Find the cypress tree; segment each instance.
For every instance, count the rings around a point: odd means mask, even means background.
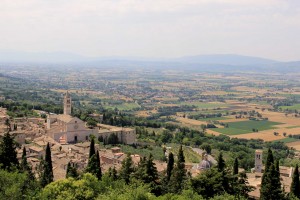
[[[94,138],[91,138],[90,148],[89,155],[89,160],[95,153],[95,149]]]
[[[292,179],[292,183],[290,189],[291,194],[292,194],[299,198],[300,196],[300,188],[299,177],[299,173],[298,164],[297,164],[294,171]]]
[[[221,152],[218,157],[218,163],[217,167],[219,172],[220,172],[224,171],[226,164],[225,166],[225,162],[223,158],[222,152]]]
[[[235,158],[233,169],[233,175],[237,175],[238,173],[238,164],[239,166],[238,162],[238,158]]]
[[[53,178],[54,178],[53,174],[52,161],[51,155],[51,151],[50,146],[48,141],[46,148],[45,157],[45,159],[43,163],[43,170],[41,180],[41,185],[44,187],[48,184],[52,182],[53,182]]]
[[[182,146],[180,146],[178,154],[178,158],[176,163],[176,167],[172,170],[174,171],[172,175],[171,180],[172,189],[174,193],[179,193],[182,191],[184,182],[186,178],[185,161],[184,155],[183,151]]]
[[[100,163],[99,154],[97,150],[96,153],[89,159],[87,167],[85,171],[92,174],[98,178],[98,180],[101,180],[102,175],[100,165]]]
[[[269,170],[271,165],[275,163],[274,162],[273,154],[270,148],[269,147],[268,152],[265,168],[264,173],[262,177],[262,180],[261,185],[265,185],[265,178],[267,174],[267,173]]]
[[[263,200],[272,200],[283,199],[284,197],[284,195],[281,186],[280,179],[278,179],[276,167],[271,162],[271,165],[268,170],[264,173],[264,184],[262,184],[260,194],[260,199]]]
[[[152,154],[150,154],[147,161],[146,162],[146,172],[148,179],[146,182],[146,183],[155,182],[158,178],[158,172],[156,166],[155,168],[155,163],[153,162],[153,158]]]
[[[170,152],[168,156],[167,171],[167,179],[169,182],[172,173],[173,167],[174,169],[174,156],[172,152]]]
[[[23,148],[22,159],[20,165],[20,170],[23,172],[27,173],[27,175],[30,180],[34,180],[35,178],[33,173],[32,170],[31,166],[29,165],[27,161],[26,150],[25,145]]]
[[[280,182],[280,171],[279,164],[279,160],[276,160],[275,163],[275,173],[276,177]]]
[[[97,176],[98,180],[101,180],[102,176],[102,172],[100,162],[100,158],[99,151],[96,152],[97,164],[97,168],[98,168],[96,176]]]
[[[148,177],[147,176],[147,161],[146,157],[141,157],[140,162],[139,162],[136,170],[133,176],[137,179],[141,180],[145,182],[146,181]]]
[[[185,163],[184,152],[183,154],[182,144],[179,149],[178,156],[178,162],[181,163]]]
[[[265,171],[269,169],[272,163],[273,164],[274,164],[274,160],[272,151],[269,147],[268,152],[265,168]]]
[[[2,169],[13,170],[13,168],[17,168],[19,167],[19,163],[17,157],[17,153],[16,151],[17,145],[14,140],[14,137],[8,132],[6,133],[5,133],[0,143],[0,166]]]
[[[120,172],[120,178],[121,178],[127,183],[125,184],[129,184],[130,180],[130,177],[133,172],[134,172],[133,163],[131,156],[128,154],[126,158],[122,161],[122,164]]]

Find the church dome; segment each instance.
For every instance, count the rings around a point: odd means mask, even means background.
[[[211,165],[210,161],[206,160],[202,160],[199,165],[198,169],[203,170],[210,169],[211,167]]]

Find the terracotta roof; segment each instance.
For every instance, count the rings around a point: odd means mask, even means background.
[[[39,152],[44,151],[44,149],[40,147],[34,146],[30,146],[29,149],[34,151]]]

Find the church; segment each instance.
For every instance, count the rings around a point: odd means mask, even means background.
[[[105,140],[109,138],[110,135],[115,134],[118,138],[118,142],[125,144],[136,144],[136,134],[135,129],[119,127],[110,126],[102,124],[98,124],[95,129],[91,129],[87,128],[85,122],[76,117],[72,117],[71,114],[72,102],[71,97],[68,91],[64,96],[63,103],[64,109],[64,113],[59,115],[53,114],[49,114],[47,118],[47,134],[56,141],[63,144],[71,143],[75,143],[79,142],[88,141],[90,135],[94,135],[97,138],[101,137]]]

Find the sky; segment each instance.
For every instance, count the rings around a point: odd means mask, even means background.
[[[122,56],[129,57],[169,58],[205,54],[236,54],[262,57],[284,61],[300,60],[300,0],[294,0],[25,0],[0,0],[0,50],[6,50],[32,52],[67,52],[94,57]]]

